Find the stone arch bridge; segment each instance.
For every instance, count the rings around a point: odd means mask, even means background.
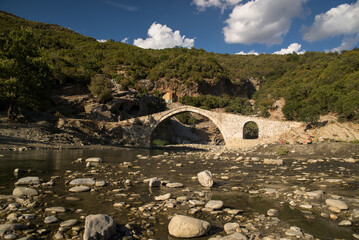
[[[130,142],[131,145],[147,148],[151,148],[152,133],[160,123],[180,113],[191,112],[199,114],[206,117],[216,125],[222,134],[227,148],[238,148],[251,146],[259,144],[273,143],[279,140],[279,136],[290,131],[292,129],[301,127],[304,125],[298,122],[282,121],[277,121],[259,117],[236,115],[237,114],[220,113],[185,105],[180,107],[150,115],[130,119],[118,122],[124,130],[127,138]],[[255,122],[258,127],[258,139],[244,139],[243,134],[244,125],[249,122]]]

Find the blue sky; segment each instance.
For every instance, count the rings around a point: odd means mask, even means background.
[[[26,19],[36,21],[56,24],[73,30],[81,34],[101,40],[111,39],[136,45],[143,48],[153,48],[158,49],[177,46],[201,48],[210,52],[234,54],[239,53],[243,54],[272,53],[283,54],[294,51],[301,53],[308,51],[338,51],[351,49],[359,46],[359,0],[212,0],[56,0],[0,0],[0,9]]]

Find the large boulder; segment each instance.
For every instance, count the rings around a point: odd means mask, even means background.
[[[109,239],[115,234],[116,230],[116,225],[113,219],[107,215],[103,214],[98,214],[96,215],[89,215],[86,217],[85,224],[85,229],[83,239],[86,240],[105,240]]]
[[[186,238],[198,237],[203,235],[207,233],[210,229],[211,226],[208,222],[198,219],[182,215],[175,215],[171,220],[168,226],[168,228],[169,234],[175,237]]]
[[[206,170],[204,171],[203,171],[197,174],[198,179],[201,185],[205,187],[212,187],[214,182],[213,179],[211,172],[207,170]]]

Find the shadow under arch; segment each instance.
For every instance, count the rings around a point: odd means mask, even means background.
[[[259,128],[257,123],[253,121],[247,121],[243,126],[243,139],[258,139],[259,137]]]
[[[189,110],[188,108],[190,107],[184,107],[186,108],[181,108],[175,109],[172,111],[163,116],[151,127],[150,140],[150,145],[152,148],[153,135],[156,129],[165,121],[179,114],[184,113],[195,113],[207,118],[218,128],[223,138],[224,144],[225,146],[226,144],[226,136],[224,135],[219,123],[218,123],[216,119],[209,114],[206,114],[206,111],[208,110],[198,109],[192,106]]]

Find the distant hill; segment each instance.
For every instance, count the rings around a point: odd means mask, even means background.
[[[104,74],[120,83],[123,89],[134,88],[144,94],[162,94],[172,89],[179,98],[188,95],[192,98],[185,97],[186,103],[207,108],[219,107],[217,103],[221,102],[221,107],[227,107],[228,111],[265,116],[269,115],[269,110],[273,110],[275,101],[282,98],[286,100],[282,111],[286,119],[311,122],[317,120],[320,115],[325,115],[330,112],[336,114],[343,120],[355,121],[359,120],[359,49],[337,53],[309,52],[302,55],[294,54],[284,55],[262,54],[258,56],[250,55],[245,56],[239,55],[218,54],[207,52],[202,49],[192,49],[178,48],[159,50],[147,50],[112,40],[102,43],[93,38],[87,37],[57,25],[35,22],[23,19],[0,10],[0,36],[5,36],[8,32],[25,28],[32,29],[37,43],[42,49],[42,57],[50,67],[58,87],[74,84],[85,86],[89,85],[93,76],[97,74]],[[255,111],[248,111],[248,107],[241,108],[248,100],[255,100]],[[209,95],[201,98],[200,95]]]

